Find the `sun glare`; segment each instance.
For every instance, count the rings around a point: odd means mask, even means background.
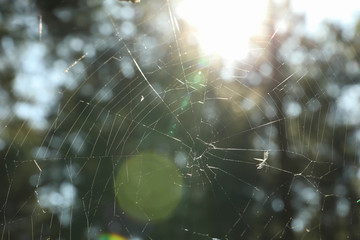
[[[249,50],[249,40],[259,29],[264,19],[267,5],[265,0],[253,0],[249,1],[233,0],[183,0],[179,5],[177,9],[178,15],[190,25],[194,30],[194,34],[201,48],[204,53],[217,55],[228,61],[242,60],[246,56]]]

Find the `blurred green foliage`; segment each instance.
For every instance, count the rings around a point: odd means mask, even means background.
[[[139,236],[145,239],[320,239],[359,239],[358,179],[357,174],[359,144],[349,140],[358,130],[358,125],[337,123],[335,111],[339,96],[329,94],[329,88],[342,89],[358,82],[359,72],[349,73],[350,63],[359,64],[359,26],[350,38],[335,24],[327,24],[327,37],[320,41],[297,30],[303,23],[301,16],[293,15],[287,5],[270,5],[266,36],[271,36],[280,14],[286,11],[289,17],[289,29],[270,40],[254,41],[255,46],[264,50],[259,57],[250,56],[245,63],[238,63],[239,75],[250,65],[249,74],[237,81],[225,82],[220,79],[221,63],[208,63],[206,56],[202,56],[197,46],[185,41],[188,31],[183,31],[176,42],[172,33],[166,34],[152,21],[168,11],[165,1],[150,1],[130,7],[124,3],[116,7],[120,10],[135,11],[136,34],[124,39],[119,29],[127,21],[126,17],[114,18],[104,6],[108,1],[53,1],[40,0],[30,3],[19,1],[1,1],[0,39],[2,43],[0,101],[1,108],[0,139],[5,144],[1,148],[0,230],[2,239],[96,239],[101,232],[113,232],[129,237]],[[185,153],[187,159],[183,166],[178,163],[182,177],[183,198],[172,216],[165,220],[143,223],[133,218],[117,205],[114,190],[118,170],[127,159],[149,151],[175,159],[178,153]],[[57,90],[46,119],[48,126],[43,129],[35,127],[33,122],[22,119],[15,111],[17,104],[24,102],[36,104],[31,97],[24,97],[15,90],[16,77],[24,73],[6,51],[7,46],[14,45],[13,58],[31,61],[18,54],[34,43],[39,43],[38,30],[28,22],[41,16],[44,30],[40,43],[46,47],[45,68],[60,65],[64,71],[58,78],[62,81]],[[262,156],[264,147],[270,147],[269,168],[259,172],[252,158]],[[65,183],[74,186],[76,193],[69,206],[60,202],[60,191],[70,192]],[[289,103],[299,104],[302,110],[295,118],[286,111]],[[154,42],[150,53],[138,47],[144,36]],[[295,220],[302,219],[302,213],[308,221],[305,228],[298,231]],[[307,190],[319,196],[317,201],[304,199]],[[339,206],[349,206],[349,210],[339,217]],[[264,66],[270,66],[272,73],[267,75],[263,73]],[[283,207],[273,206],[277,199]],[[261,85],[252,83],[261,77]],[[45,78],[50,78],[50,72],[44,72]],[[179,51],[188,53],[179,57]],[[247,107],[250,101],[255,107]],[[140,64],[140,70],[136,67],[135,62]],[[35,95],[46,94],[38,91]]]

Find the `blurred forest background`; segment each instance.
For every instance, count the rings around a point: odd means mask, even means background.
[[[269,1],[261,35],[253,36],[248,57],[231,65],[231,76],[224,74],[229,68],[221,59],[203,54],[191,35],[193,29],[175,15],[176,0],[145,0],[136,4],[106,0],[0,0],[0,233],[1,239],[119,239],[129,239],[360,239],[360,168],[360,22],[352,29],[330,21],[324,24],[320,34],[314,35],[305,30],[306,16],[295,14],[289,1]],[[122,187],[128,180],[118,180],[117,174],[125,162],[135,156],[147,157],[147,153],[166,157],[177,166],[182,194],[177,206],[166,219],[155,220],[144,210],[145,219],[138,219],[118,204]],[[164,192],[151,195],[158,187],[147,185],[145,190],[133,189],[137,193],[144,191],[158,201],[167,197]],[[267,149],[269,153],[268,165],[258,170],[254,158],[261,158]],[[144,179],[155,172],[144,171],[134,181]],[[147,203],[133,203],[140,213]]]

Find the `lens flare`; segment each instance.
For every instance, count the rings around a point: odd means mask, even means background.
[[[100,240],[125,240],[127,239],[117,234],[111,233],[103,233],[105,234],[100,234],[99,239]]]
[[[144,154],[134,156],[123,163],[117,176],[115,190],[118,202],[120,206],[128,215],[140,220],[158,220],[165,219],[171,216],[181,199],[182,195],[182,177],[173,161],[164,156],[151,153],[142,153]]]

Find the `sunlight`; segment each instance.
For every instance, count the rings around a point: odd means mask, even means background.
[[[220,56],[225,60],[229,61],[240,60],[247,56],[249,49],[249,40],[258,30],[264,19],[267,5],[265,0],[254,0],[250,1],[230,0],[217,1],[213,0],[183,0],[178,7],[177,11],[180,17],[187,22],[190,26],[194,28],[194,34],[203,52],[207,54],[212,54]]]

